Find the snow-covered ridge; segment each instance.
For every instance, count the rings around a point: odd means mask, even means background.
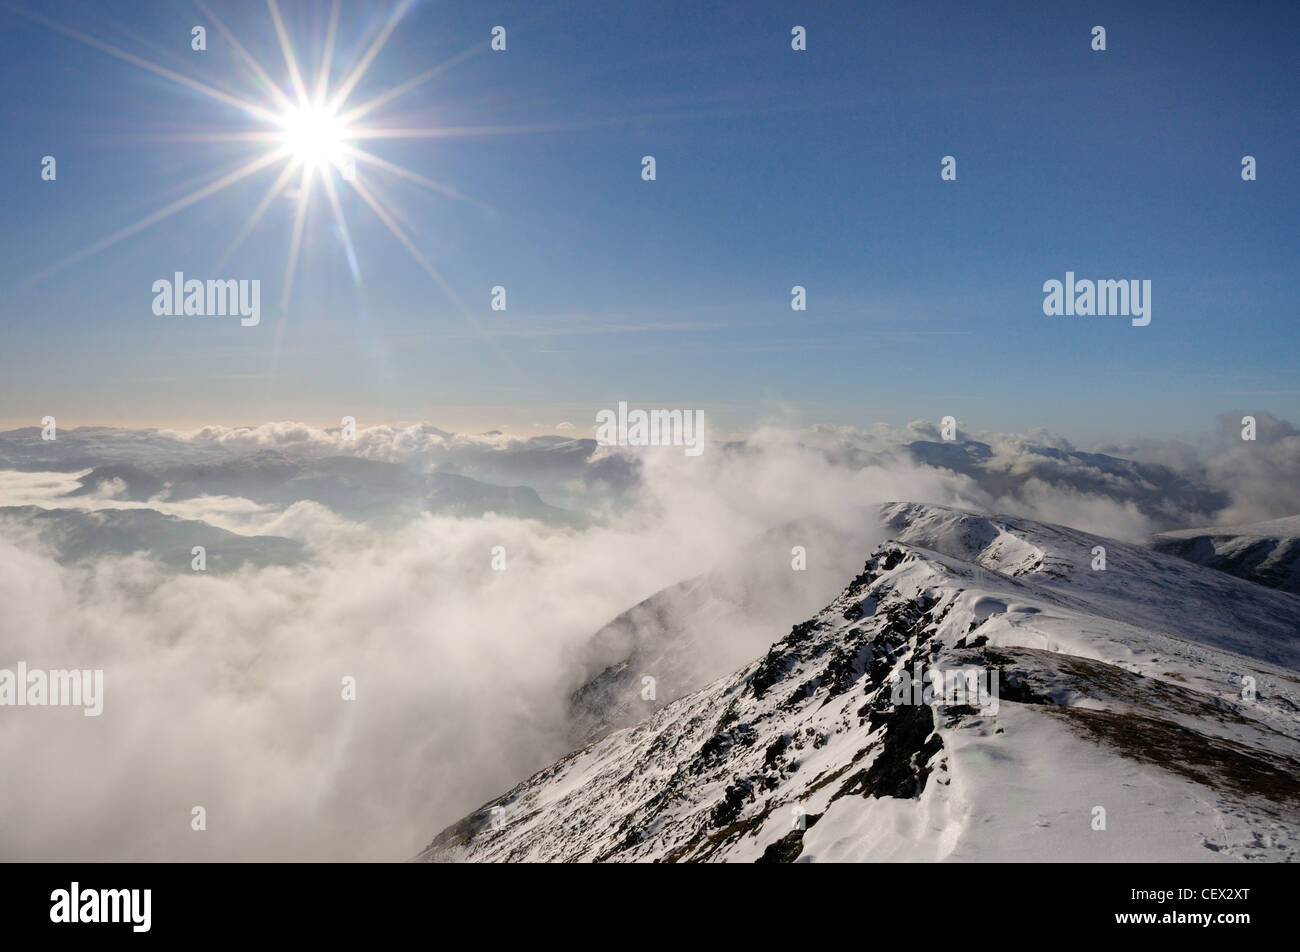
[[[1300,515],[1242,526],[1225,526],[1158,533],[1151,542],[1154,549],[1270,587],[1300,596]]]
[[[1300,604],[1293,598],[1174,558],[1058,526],[900,502],[881,510],[892,534],[830,605],[774,643],[763,657],[560,760],[436,836],[422,860],[734,860],[1045,859],[1124,860],[1293,859],[1300,842]],[[973,668],[994,673],[1001,697],[996,711],[895,703],[894,683],[919,667]],[[1098,545],[1105,549],[1106,569],[1093,569]]]

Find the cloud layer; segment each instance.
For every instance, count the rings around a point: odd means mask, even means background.
[[[593,632],[644,597],[724,563],[785,584],[778,599],[738,599],[705,633],[700,655],[712,664],[755,655],[798,620],[781,615],[837,591],[877,539],[874,507],[896,498],[1008,512],[1130,539],[1164,528],[1275,517],[1300,512],[1300,437],[1285,421],[1262,420],[1258,442],[1225,441],[1207,455],[1169,444],[1132,447],[1129,455],[1085,452],[1049,435],[967,435],[949,443],[924,422],[902,430],[819,427],[799,433],[771,427],[692,459],[671,448],[616,451],[566,437],[455,436],[426,425],[359,429],[355,444],[341,444],[337,434],[288,423],[187,433],[81,428],[46,444],[33,432],[0,433],[0,505],[82,510],[148,508],[248,535],[280,536],[303,543],[308,559],[223,574],[182,571],[149,550],[60,561],[34,531],[0,523],[0,666],[104,668],[105,713],[89,719],[73,708],[0,709],[0,761],[7,763],[0,859],[393,859],[411,856],[439,828],[567,751],[567,696],[583,674],[575,665]],[[448,472],[537,487],[546,501],[581,508],[588,521],[567,526],[489,512],[468,518],[417,510],[399,521],[366,518],[310,496],[312,483],[279,462],[344,456],[390,464],[421,478]],[[178,498],[175,483],[137,500],[128,480],[86,481],[86,472],[110,463],[155,473],[191,466],[192,493]],[[204,475],[242,468],[286,484],[249,483],[248,494],[205,493]],[[793,523],[810,525],[807,573],[791,574],[790,534],[770,531]],[[190,830],[194,806],[206,808],[207,831]],[[342,699],[343,678],[356,678],[357,700]]]

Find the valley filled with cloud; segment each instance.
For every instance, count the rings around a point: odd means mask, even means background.
[[[36,426],[0,433],[0,652],[31,667],[104,670],[103,713],[89,718],[76,708],[14,707],[0,721],[0,761],[22,767],[6,773],[5,859],[401,859],[415,855],[434,833],[604,730],[623,725],[763,654],[784,633],[828,604],[888,533],[877,512],[885,501],[914,501],[1054,523],[1144,546],[1158,533],[1274,520],[1300,513],[1300,435],[1290,422],[1259,413],[1258,440],[1243,442],[1229,413],[1199,446],[1157,441],[1078,447],[1049,433],[998,434],[960,429],[953,440],[922,420],[903,428],[764,427],[691,458],[670,447],[604,447],[572,430],[529,438],[449,433],[427,424],[360,427],[355,436],[290,422],[186,432],[98,427],[62,428],[51,441]],[[576,701],[647,674],[659,679],[658,698],[641,710],[636,692],[619,687],[622,709],[596,717]],[[639,668],[594,679],[640,644]],[[207,814],[202,836],[190,828],[196,805]],[[794,549],[803,548],[806,567],[792,572]],[[345,699],[344,679],[355,679],[355,700]],[[203,546],[204,568],[195,570],[194,546]]]

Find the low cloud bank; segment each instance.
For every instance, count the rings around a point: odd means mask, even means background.
[[[146,507],[249,535],[282,536],[304,542],[308,560],[218,575],[170,570],[148,551],[62,564],[27,531],[0,531],[0,667],[103,668],[104,714],[89,719],[73,708],[7,707],[0,711],[0,762],[6,763],[0,860],[215,859],[402,859],[412,854],[443,826],[567,751],[567,695],[577,676],[572,664],[594,631],[643,598],[722,563],[752,565],[756,578],[792,572],[791,536],[773,528],[808,524],[806,573],[784,576],[793,601],[835,593],[878,540],[874,511],[881,501],[910,500],[1013,513],[1129,539],[1174,526],[1271,518],[1300,512],[1300,436],[1287,422],[1261,417],[1257,442],[1225,439],[1207,455],[1173,443],[1081,450],[1051,435],[959,434],[952,442],[923,421],[903,430],[820,427],[796,433],[773,426],[690,459],[672,448],[613,451],[568,438],[459,437],[427,426],[359,428],[355,444],[341,445],[336,434],[293,423],[178,433],[87,428],[60,433],[58,451],[25,434],[0,435],[0,505],[79,509]],[[414,468],[514,474],[583,506],[592,520],[581,529],[498,515],[456,519],[425,512],[396,526],[347,517],[313,498],[276,506],[229,494],[135,500],[112,479],[76,496],[84,469],[112,461],[142,468],[259,457],[354,455]],[[714,659],[762,647],[784,634],[769,604],[737,605],[709,631]],[[206,831],[190,829],[195,806],[206,810]],[[344,678],[355,678],[357,700],[343,700]]]

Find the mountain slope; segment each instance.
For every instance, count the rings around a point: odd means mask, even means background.
[[[785,524],[735,547],[732,557],[703,574],[656,592],[603,626],[570,661],[581,674],[581,681],[571,695],[569,712],[574,746],[579,746],[621,727],[631,726],[656,709],[745,663],[770,645],[773,632],[800,621],[832,599],[880,534],[878,526],[862,523],[834,524],[810,517]],[[798,545],[808,556],[800,572],[791,569],[791,552]],[[654,678],[653,698],[643,687],[646,676]]]
[[[1300,595],[1300,515],[1243,526],[1229,526],[1166,532],[1155,536],[1151,546],[1157,551],[1178,556],[1193,562],[1282,591]]]
[[[193,546],[204,546],[206,570],[217,574],[236,570],[243,566],[296,565],[305,558],[301,542],[277,536],[244,536],[195,520],[187,520],[144,508],[87,510],[49,509],[33,506],[9,507],[0,507],[0,536],[8,536],[28,529],[45,545],[50,547],[60,562],[67,563],[142,552],[177,571],[192,572]]]
[[[881,513],[894,534],[831,604],[772,645],[764,657],[565,757],[438,835],[419,857],[426,860],[933,860],[1052,859],[1127,860],[1296,859],[1300,846],[1300,610],[1295,599],[1156,553],[1056,526],[922,505],[892,504]],[[914,703],[903,677],[937,668],[991,678],[996,694],[939,706]],[[1091,569],[1096,546],[1106,547],[1107,569]]]
[[[579,514],[546,504],[530,486],[496,486],[454,472],[423,472],[419,466],[348,456],[294,456],[281,452],[263,451],[236,459],[162,467],[145,467],[120,462],[96,467],[79,477],[80,487],[68,494],[73,497],[90,496],[111,489],[114,498],[146,503],[156,497],[172,501],[206,496],[237,496],[268,505],[287,507],[301,500],[314,500],[349,518],[400,522],[420,511],[471,518],[490,512],[522,518],[534,518],[557,525],[580,525],[585,521]]]

